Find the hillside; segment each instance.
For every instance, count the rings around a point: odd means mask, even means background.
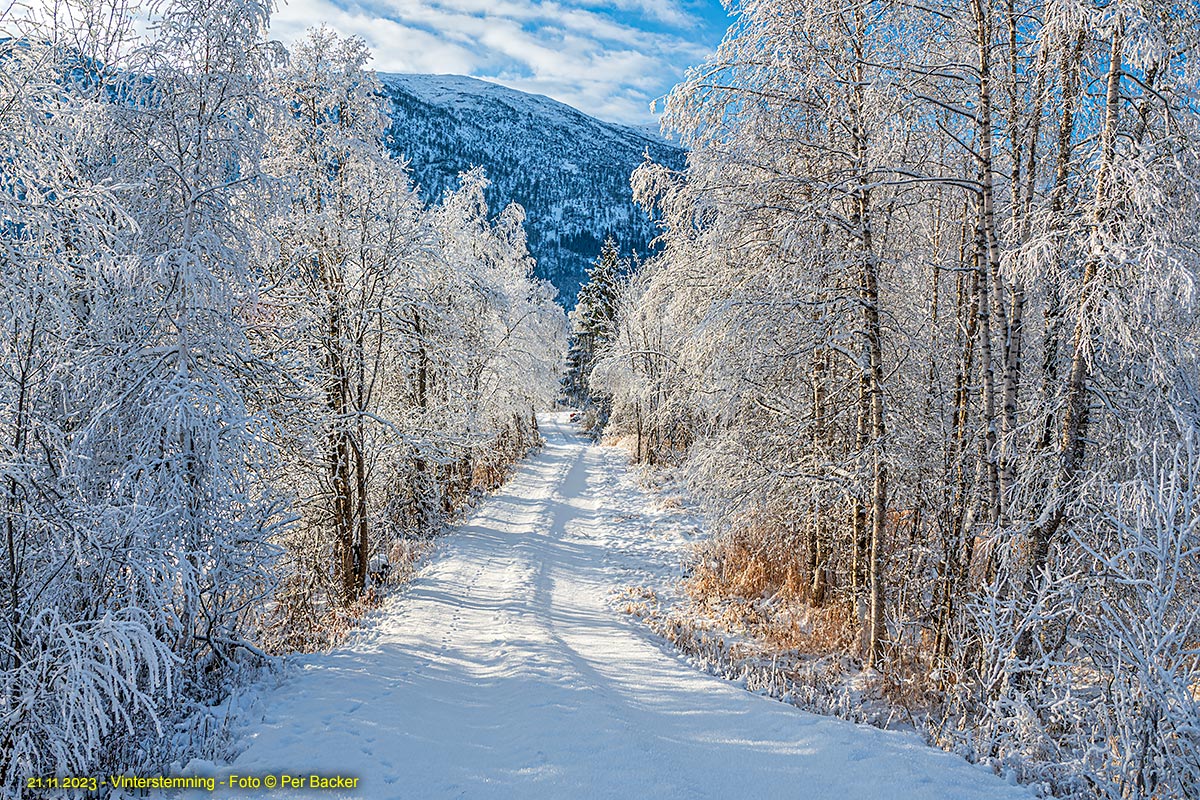
[[[492,182],[487,201],[494,212],[513,200],[526,208],[530,250],[538,261],[537,274],[558,287],[561,302],[570,308],[588,266],[595,257],[606,234],[614,235],[625,252],[647,253],[655,228],[643,210],[632,203],[629,177],[647,151],[657,161],[682,168],[684,151],[651,136],[647,131],[600,121],[557,101],[463,76],[380,74],[392,119],[388,144],[394,154],[410,161],[414,179],[427,201],[434,201],[456,183],[458,173],[481,164]]]

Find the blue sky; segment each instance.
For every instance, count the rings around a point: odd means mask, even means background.
[[[686,68],[703,60],[717,46],[729,21],[720,0],[393,0],[287,0],[273,15],[272,36],[287,43],[301,36],[306,29],[324,22],[343,34],[361,36],[376,54],[373,66],[377,71],[463,74],[495,81],[519,90],[545,94],[599,118],[631,124],[654,122],[649,103],[667,92],[682,77]]]

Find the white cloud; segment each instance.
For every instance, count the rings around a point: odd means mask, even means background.
[[[695,42],[704,27],[676,0],[564,0],[560,2],[528,0],[290,0],[273,16],[272,35],[287,43],[301,36],[306,28],[325,22],[343,34],[361,36],[375,52],[374,68],[380,71],[463,74],[495,81],[520,90],[545,94],[599,117],[630,123],[651,122],[649,103],[677,81],[686,66],[702,59],[712,43]]]

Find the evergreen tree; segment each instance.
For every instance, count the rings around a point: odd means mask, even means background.
[[[601,426],[607,417],[607,403],[604,398],[591,393],[590,379],[593,367],[598,357],[613,339],[617,314],[616,303],[622,285],[630,271],[629,258],[621,258],[617,241],[610,235],[605,239],[601,252],[587,272],[588,281],[580,290],[576,306],[570,314],[572,334],[568,358],[568,370],[564,382],[564,391],[569,400],[581,408],[596,410],[596,422]]]

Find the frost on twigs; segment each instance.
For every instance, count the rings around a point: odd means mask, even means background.
[[[288,59],[266,37],[271,4],[249,0],[172,0],[139,10],[131,4],[65,0],[42,8],[0,7],[0,387],[0,793],[22,795],[26,776],[90,773],[107,767],[145,771],[214,755],[227,745],[232,692],[286,649],[328,647],[380,600],[384,584],[405,579],[424,545],[399,553],[392,542],[429,539],[474,498],[495,486],[538,439],[534,410],[548,404],[556,389],[567,322],[548,285],[534,279],[519,207],[492,214],[482,200],[486,177],[474,170],[432,209],[419,202],[403,163],[389,159],[380,140],[385,123],[365,44],[321,29],[296,44]],[[386,556],[390,575],[370,568]]]
[[[661,250],[620,285],[606,347],[594,357],[589,386],[610,412],[604,436],[625,443],[638,463],[679,465],[711,518],[712,539],[691,569],[692,610],[675,610],[670,635],[720,653],[731,650],[729,634],[771,636],[787,647],[792,622],[814,625],[796,646],[860,661],[885,697],[900,701],[934,742],[1061,796],[1164,799],[1200,795],[1195,754],[1198,559],[1194,547],[1195,438],[1200,400],[1200,180],[1200,115],[1195,104],[1200,24],[1196,3],[1172,6],[1172,14],[1139,3],[814,3],[750,0],[738,4],[725,40],[667,97],[664,121],[692,147],[684,172],[647,162],[631,181],[638,201],[662,214]]]

